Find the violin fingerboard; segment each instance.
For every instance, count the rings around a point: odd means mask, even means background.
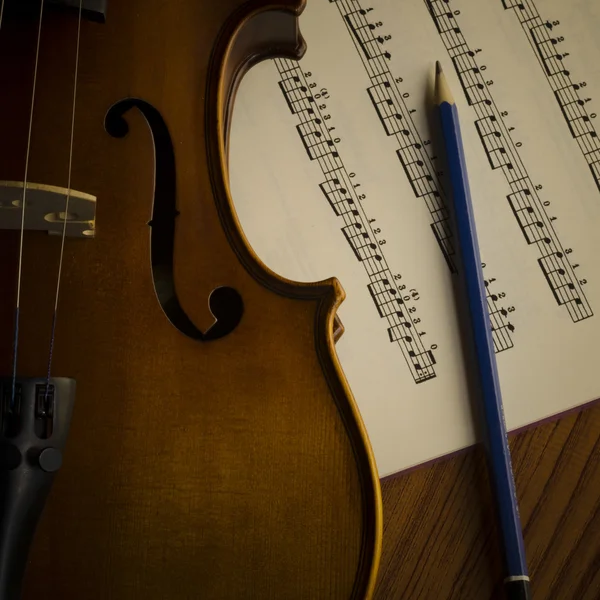
[[[5,0],[5,11],[7,15],[22,16],[35,16],[39,14],[40,0]],[[81,0],[82,16],[86,19],[97,22],[104,23],[106,19],[107,4],[109,0]],[[80,0],[45,0],[44,10],[67,10],[70,12],[78,12],[80,5]]]
[[[95,21],[104,22],[106,18],[107,0],[83,0],[82,7],[82,11],[87,19]],[[48,0],[49,4],[61,6],[71,9],[79,10],[80,0]]]

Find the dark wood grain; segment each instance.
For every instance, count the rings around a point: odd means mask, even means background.
[[[386,480],[382,484],[384,508],[384,536],[382,560],[375,597],[379,599],[426,600],[485,600],[502,598],[502,565],[483,451],[478,447],[434,465]],[[600,406],[595,406],[553,422],[546,423],[511,437],[511,447],[534,600],[598,600],[600,596]]]

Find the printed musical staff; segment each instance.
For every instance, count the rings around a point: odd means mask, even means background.
[[[502,135],[497,126],[497,119],[494,115],[475,121],[475,126],[484,148],[492,169],[504,167],[511,169],[513,168],[503,144]]]
[[[543,272],[552,289],[556,299],[559,304],[573,303],[577,304],[581,304],[581,300],[577,294],[576,288],[568,276],[567,267],[563,253],[554,253],[540,258],[538,261]]]
[[[370,234],[366,231],[361,223],[357,222],[342,228],[342,232],[352,249],[358,260],[362,262],[367,259],[372,259],[381,260],[381,256],[377,251],[379,245],[371,239]]]
[[[450,52],[456,49],[460,44],[456,45],[456,35],[462,33],[455,20],[455,15],[444,4],[426,3],[426,4],[431,14],[433,21],[446,48]],[[456,56],[461,53],[458,52],[450,56]]]
[[[312,96],[308,95],[306,87],[302,85],[298,76],[292,76],[279,82],[279,86],[288,105],[292,114],[296,114],[311,110],[314,103]]]
[[[359,216],[359,212],[355,206],[354,200],[349,192],[345,188],[341,187],[339,179],[331,179],[319,185],[321,190],[329,202],[336,215],[339,216],[350,213],[355,216]]]
[[[385,37],[378,33],[379,28],[368,20],[367,13],[358,0],[329,0],[336,5],[358,53],[372,85],[366,90],[386,134],[395,137],[398,143],[397,153],[408,180],[417,198],[425,202],[431,217],[430,227],[441,250],[451,272],[456,272],[455,255],[452,233],[448,223],[449,218],[445,196],[434,167],[427,151],[428,142],[421,139],[405,101],[408,94],[400,92],[397,80],[390,71],[389,62],[391,55],[385,48]]]
[[[427,150],[429,142],[421,139],[405,99],[409,93],[401,93],[398,84],[403,79],[393,76],[389,67],[390,52],[380,54],[386,38],[376,33],[380,30],[381,20],[376,24],[369,22],[367,14],[373,9],[365,10],[359,0],[330,0],[338,9],[372,85],[366,90],[386,134],[395,137],[398,143],[397,157],[416,198],[424,200],[431,217],[430,227],[451,271],[456,272],[453,237],[445,192]],[[497,352],[513,347],[512,334],[515,328],[512,324],[500,322],[507,311],[502,306],[489,304],[491,317],[495,324],[494,341]],[[473,86],[472,97],[473,103],[487,100],[485,96],[479,97],[477,80],[469,81],[469,75],[465,74],[465,85]],[[451,17],[443,23],[436,23],[441,34],[445,35],[456,27]],[[493,154],[498,154],[497,163],[501,165],[502,147],[492,149]],[[394,325],[394,339],[400,339],[400,325]],[[340,199],[328,198],[335,211]],[[378,44],[378,53],[373,53],[374,41]],[[460,62],[460,55],[455,58]]]
[[[318,163],[324,178],[319,188],[335,214],[343,223],[341,231],[356,258],[363,267],[369,279],[368,289],[380,317],[385,320],[390,341],[399,347],[415,382],[421,383],[436,377],[434,352],[436,345],[426,348],[423,341],[424,332],[414,304],[419,294],[404,292],[406,285],[399,274],[393,274],[388,265],[379,242],[362,204],[363,194],[359,192],[360,184],[355,183],[355,174],[347,170],[339,154],[338,146],[339,140],[333,137],[321,111],[326,90],[316,92],[310,88],[297,62],[286,59],[274,59],[280,78],[279,87],[291,112],[297,119],[296,129],[310,160]],[[384,96],[378,96],[374,91],[373,100],[382,104],[387,104]],[[370,45],[366,50],[376,56]],[[381,114],[386,114],[382,105]]]
[[[499,299],[506,297],[504,292],[499,293],[494,291],[494,285],[495,279],[484,279],[487,305],[490,318],[494,347],[496,354],[513,347],[512,333],[515,331],[515,327],[510,321],[510,316],[515,310],[514,306],[505,307],[499,304]]]
[[[436,363],[432,350],[424,350],[416,343],[413,323],[407,317],[409,310],[405,306],[405,301],[391,284],[389,279],[382,278],[373,282],[367,287],[381,317],[387,318],[389,326],[388,331],[390,342],[400,342],[406,347],[408,356],[418,370],[433,368]]]
[[[533,0],[501,0],[505,10],[511,9],[517,17],[532,49],[545,75],[571,134],[576,141],[588,165],[593,178],[600,192],[600,142],[592,122],[596,114],[587,112],[586,105],[589,99],[581,95],[586,82],[574,83],[564,62],[565,54],[560,48],[563,41],[554,31],[559,22],[543,21]]]
[[[313,160],[329,155],[334,159],[338,158],[333,141],[330,139],[322,139],[322,132],[319,131],[318,124],[314,121],[307,123],[302,123],[296,127],[309,158]]]
[[[543,217],[539,215],[530,201],[531,192],[527,189],[523,189],[511,194],[507,196],[508,201],[528,244],[533,244],[542,241],[548,243],[549,239],[545,231]]]
[[[388,59],[392,58],[390,53],[385,50],[384,45],[385,41],[382,36],[373,35],[374,27],[365,20],[364,16],[365,12],[360,9],[347,12],[344,16],[345,22],[352,32],[367,60],[372,60],[381,57]]]
[[[415,195],[417,199],[437,192],[433,177],[429,173],[420,157],[416,157],[412,149],[410,147],[397,149],[397,154]],[[436,211],[439,211],[440,219],[437,223],[444,223],[449,219],[446,207],[441,207]]]
[[[476,116],[475,125],[492,169],[501,171],[510,187],[511,193],[507,196],[507,200],[528,245],[535,246],[539,254],[538,264],[558,305],[565,307],[574,323],[590,317],[593,313],[583,290],[586,280],[578,278],[575,268],[565,256],[572,251],[563,248],[553,225],[554,218],[549,216],[538,192],[539,186],[534,185],[519,154],[517,145],[512,139],[490,92],[489,87],[476,60],[476,53],[470,49],[457,22],[457,17],[451,6],[451,0],[424,0],[438,31],[444,30],[443,41],[459,78],[467,99]],[[524,13],[530,26],[536,20],[530,9],[523,8]],[[600,156],[594,151],[590,160],[600,161]],[[449,21],[454,25],[451,29],[448,25]]]
[[[390,85],[387,81],[382,84],[375,85],[367,89],[369,95],[381,122],[388,136],[395,135],[403,131],[402,122],[403,117],[399,112],[395,110],[394,103],[390,95]]]

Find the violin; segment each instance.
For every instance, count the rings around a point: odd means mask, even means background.
[[[3,84],[0,99],[0,600],[266,599],[359,599],[372,597],[381,550],[382,510],[377,467],[361,416],[336,355],[335,342],[344,330],[336,314],[345,292],[336,278],[301,285],[267,269],[247,242],[229,189],[228,141],[236,90],[244,74],[259,61],[279,57],[300,60],[306,48],[298,25],[304,0],[127,0],[1,0],[0,69]]]

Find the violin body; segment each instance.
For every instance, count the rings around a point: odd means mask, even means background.
[[[381,543],[381,501],[377,471],[365,429],[335,353],[335,340],[341,329],[335,315],[345,293],[336,278],[307,285],[291,282],[266,269],[246,241],[228,187],[227,146],[235,90],[243,74],[257,62],[276,55],[300,59],[305,48],[298,26],[302,0],[252,1],[132,0],[107,3],[106,23],[84,18],[81,27],[70,188],[95,198],[95,224],[84,236],[66,237],[51,365],[52,375],[76,381],[76,396],[63,459],[34,532],[22,585],[23,600],[93,600],[267,598],[365,598],[373,594]],[[28,151],[27,182],[69,188],[70,140],[78,12],[44,9],[30,142],[28,136],[40,4],[36,1],[30,15],[6,15],[0,31],[2,90],[0,97],[0,181],[23,182]],[[26,229],[23,236],[17,370],[20,377],[44,377],[47,370],[62,236]],[[12,374],[20,231],[1,229],[4,204],[0,208],[0,272],[3,293],[0,299],[0,377]]]

